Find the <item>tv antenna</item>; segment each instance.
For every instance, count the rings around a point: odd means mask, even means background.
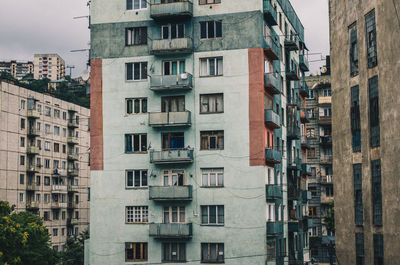
[[[66,69],[67,67],[70,71],[70,75],[69,75],[71,79],[72,77],[72,69],[76,68],[75,67],[74,65],[69,65],[71,66],[66,66]]]

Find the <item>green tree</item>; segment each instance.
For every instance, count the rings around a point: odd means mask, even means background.
[[[57,255],[50,247],[50,236],[43,225],[41,218],[29,212],[12,212],[13,209],[9,206],[8,202],[0,201],[0,264],[21,265],[52,265],[57,263]]]
[[[70,238],[67,240],[66,247],[63,253],[61,253],[62,263],[64,265],[83,265],[84,263],[84,241],[89,238],[89,234],[87,230],[83,231],[78,237]]]
[[[335,231],[335,225],[334,208],[334,200],[332,200],[329,205],[328,211],[326,215],[323,216],[323,218],[327,228],[327,230],[334,233]]]

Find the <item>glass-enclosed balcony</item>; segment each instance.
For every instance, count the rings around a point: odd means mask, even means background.
[[[157,40],[153,40],[151,43],[151,53],[155,55],[164,55],[183,54],[192,53],[193,51],[193,43],[192,39],[188,37],[183,37],[185,38],[165,39]]]
[[[192,237],[192,224],[190,223],[185,224],[183,223],[153,223],[149,224],[149,236],[157,238],[165,238],[169,239],[173,238],[178,239],[188,239]]]
[[[67,137],[67,143],[70,144],[79,144],[79,139],[76,137],[74,137],[70,136],[72,137]]]
[[[40,112],[35,109],[28,109],[27,112],[27,117],[30,118],[36,119],[40,118]]]
[[[149,113],[149,126],[154,127],[172,127],[177,126],[175,127],[184,126],[191,126],[191,112],[189,111],[185,111],[181,112],[157,112]]]
[[[279,59],[281,55],[280,50],[280,46],[279,37],[271,27],[269,30],[266,34],[263,39],[263,46],[265,55],[271,59],[272,60],[277,60]]]
[[[282,199],[282,187],[280,185],[276,185],[272,184],[273,185],[268,184],[267,186],[266,184],[266,196],[267,200],[270,199],[274,200],[275,199]]]
[[[308,57],[307,59],[306,55],[300,55],[299,58],[299,63],[300,69],[304,71],[305,72],[309,71],[309,66]]]
[[[160,164],[187,163],[192,163],[193,161],[194,154],[194,150],[190,148],[185,148],[181,149],[171,149],[158,151],[154,150],[150,150],[150,163],[156,164]]]
[[[73,128],[78,128],[79,126],[78,121],[77,123],[76,119],[69,119],[67,125],[68,127]]]
[[[193,16],[193,6],[192,1],[187,0],[171,1],[152,0],[150,6],[150,17],[155,20],[176,19],[189,18]]]
[[[69,160],[73,160],[74,161],[79,160],[79,158],[78,154],[74,153],[68,153],[67,158]]]
[[[35,155],[39,154],[40,150],[39,151],[39,147],[33,146],[28,146],[27,149],[27,154],[31,155]]]
[[[277,12],[275,8],[273,6],[271,2],[271,0],[264,0],[263,3],[263,8],[264,18],[267,23],[271,26],[277,25]]]
[[[265,73],[264,76],[264,84],[265,88],[269,93],[273,95],[282,93],[281,92],[281,81],[279,77],[276,73]]]
[[[283,233],[283,223],[281,222],[268,221],[267,224],[267,235],[269,236],[273,236],[278,235]]]
[[[282,159],[282,154],[281,152],[274,149],[266,149],[266,162],[273,164],[280,164]]]
[[[173,200],[181,201],[185,201],[192,200],[192,187],[191,185],[187,185],[185,186],[150,186],[149,189],[149,198],[150,200],[161,201],[175,201]]]
[[[273,129],[279,129],[280,127],[281,122],[280,121],[280,116],[271,109],[265,109],[265,122],[267,126]]]
[[[180,91],[188,90],[192,89],[193,85],[192,84],[192,75],[188,73],[183,73],[185,74],[175,75],[152,75],[150,78],[150,89],[154,91],[169,91],[173,90]]]

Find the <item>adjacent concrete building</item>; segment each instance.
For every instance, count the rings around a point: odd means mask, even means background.
[[[332,71],[331,75],[333,120],[333,160],[336,230],[336,252],[340,264],[399,264],[400,256],[400,245],[399,241],[400,227],[398,223],[400,216],[400,179],[397,174],[400,170],[399,112],[400,94],[399,83],[400,55],[398,41],[400,37],[399,15],[400,5],[399,0],[365,0],[363,1],[330,1],[330,30]]]
[[[59,80],[65,78],[65,63],[63,59],[57,54],[34,54],[34,79],[42,79],[47,78],[53,81]]]
[[[19,80],[20,80],[24,77],[29,74],[33,74],[34,72],[34,66],[33,62],[27,61],[29,62],[20,62],[13,60],[11,61],[1,61],[0,64],[0,73],[3,72],[10,74],[15,78]]]
[[[54,249],[62,250],[68,236],[77,235],[88,228],[89,214],[88,190],[89,186],[89,132],[88,122],[90,113],[89,109],[43,94],[19,87],[5,80],[0,80],[0,200],[8,201],[11,205],[15,205],[17,211],[31,211],[44,219],[44,224],[51,235],[51,242]]]
[[[91,190],[92,194],[90,241],[86,247],[90,264],[120,264],[135,262],[148,262],[153,264],[189,262],[193,264],[212,263],[264,265],[269,264],[308,264],[310,260],[308,230],[313,221],[308,218],[308,204],[306,151],[301,146],[301,130],[307,128],[300,118],[300,108],[305,106],[305,98],[309,96],[304,73],[308,68],[303,27],[289,1],[236,0],[186,1],[91,0]]]

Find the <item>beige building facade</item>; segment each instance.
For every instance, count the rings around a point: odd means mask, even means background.
[[[0,72],[3,72],[11,74],[16,79],[20,80],[25,76],[28,74],[33,74],[34,72],[34,66],[33,62],[30,61],[26,62],[20,62],[13,60],[11,61],[0,61]]]
[[[400,0],[366,0],[358,1],[330,0],[331,67],[333,122],[333,160],[336,230],[336,253],[340,264],[372,264],[377,265],[386,264],[399,264],[400,256],[400,245],[399,241],[400,227],[398,223],[400,216],[400,180],[397,174],[400,170],[399,113],[400,53],[399,49],[400,29],[399,18]]]
[[[15,205],[17,211],[31,211],[42,217],[50,235],[53,248],[57,250],[62,250],[68,236],[77,235],[88,228],[89,215],[89,129],[88,125],[90,110],[86,108],[40,93],[16,86],[4,80],[0,82],[0,200],[8,201],[11,205]]]
[[[57,54],[34,54],[34,79],[42,79],[47,78],[53,81],[63,79],[65,76],[65,61]]]

